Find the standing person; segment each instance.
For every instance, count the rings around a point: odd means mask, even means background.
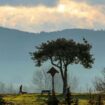
[[[22,92],[22,85],[20,85],[19,92],[20,95]]]

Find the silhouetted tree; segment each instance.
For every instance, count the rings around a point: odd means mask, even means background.
[[[64,38],[58,38],[60,39],[49,41],[45,42],[47,43],[43,43],[35,48],[37,48],[37,51],[36,51],[32,53],[31,54],[32,58],[35,62],[37,66],[41,66],[42,63],[48,60],[50,61],[53,66],[57,67],[60,71],[63,82],[63,93],[65,93],[68,83],[67,85],[67,73],[69,64],[74,64],[72,63],[78,64],[78,63],[82,64],[85,68],[91,68],[94,60],[92,57],[91,53],[90,55],[90,50],[92,46],[84,39],[83,38],[83,43],[76,43],[76,42],[72,40],[68,40]]]

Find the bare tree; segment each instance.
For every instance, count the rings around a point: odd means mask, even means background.
[[[2,82],[0,82],[0,93],[5,93],[5,88],[6,90],[5,84]]]
[[[47,74],[47,72],[49,69],[50,68],[44,69],[46,68],[39,70],[37,70],[35,71],[33,77],[33,81],[32,79],[33,84],[37,85],[36,86],[36,89],[40,91],[43,90],[47,90],[45,89],[51,90],[52,88],[51,78],[50,74]],[[68,76],[68,84],[70,87],[71,91],[75,91],[77,89],[78,85],[78,81],[77,77],[76,77],[72,75],[73,76],[69,75]],[[61,93],[63,88],[62,85],[63,87],[63,83],[62,82],[60,73],[56,74],[58,75],[55,75],[54,81],[55,79],[55,91]]]
[[[2,82],[0,82],[0,93],[13,93],[11,94],[16,93],[17,93],[16,88],[12,83],[8,84],[6,84]]]
[[[94,84],[96,91],[101,92],[105,92],[105,67],[102,71],[102,77],[96,77],[94,83]]]
[[[51,89],[51,85],[49,84],[51,84],[51,80],[49,76],[46,71],[42,69],[43,70],[36,70],[34,73],[32,82],[33,82],[34,85],[35,83],[37,90],[39,90],[40,91],[46,89]]]
[[[7,87],[6,85],[7,90],[6,88],[7,93],[13,93],[11,94],[16,93],[16,91],[12,83],[10,83]]]
[[[73,92],[75,92],[77,89],[79,85],[79,82],[78,77],[74,76],[69,74],[68,77],[68,85],[70,86],[70,90]]]

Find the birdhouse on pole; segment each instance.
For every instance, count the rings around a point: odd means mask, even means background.
[[[52,95],[55,95],[54,82],[54,77],[56,73],[59,73],[53,66],[47,73],[51,74],[52,78]]]
[[[53,66],[47,73],[51,74],[51,75],[53,78],[55,74],[58,73],[59,73]]]

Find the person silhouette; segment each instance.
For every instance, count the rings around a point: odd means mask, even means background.
[[[22,85],[20,85],[19,92],[21,95],[22,91]]]

